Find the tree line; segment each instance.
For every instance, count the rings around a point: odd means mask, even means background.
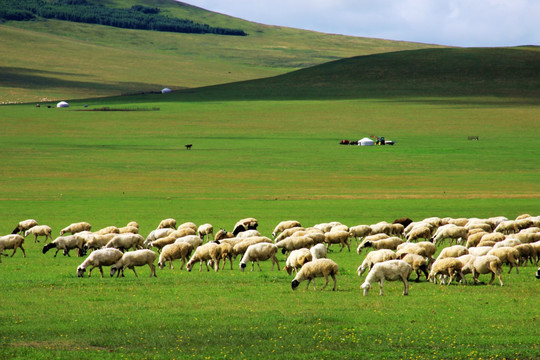
[[[68,21],[111,26],[121,28],[186,33],[193,33],[244,36],[248,35],[242,30],[217,27],[213,27],[206,24],[197,23],[187,19],[174,18],[160,14],[160,9],[136,5],[129,8],[121,9],[105,7],[101,4],[92,4],[85,0],[55,0],[51,1],[37,0],[0,0],[0,20],[28,21],[38,18],[54,19]]]

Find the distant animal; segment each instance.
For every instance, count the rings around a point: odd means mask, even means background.
[[[186,144],[185,146],[186,150],[190,150],[192,148],[192,144]]]

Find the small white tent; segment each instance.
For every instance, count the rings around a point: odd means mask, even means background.
[[[59,101],[61,102],[57,103],[57,108],[65,108],[69,107],[69,104],[68,103],[64,101]]]
[[[171,91],[171,89],[167,88],[165,88],[161,90],[162,95],[163,94],[172,92]]]
[[[361,146],[374,146],[374,141],[371,139],[367,137],[364,138],[358,141],[358,145]]]

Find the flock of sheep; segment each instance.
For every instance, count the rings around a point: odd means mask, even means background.
[[[221,229],[215,233],[212,224],[196,225],[189,221],[178,226],[175,219],[165,219],[145,238],[139,234],[139,223],[131,222],[124,227],[109,226],[93,233],[88,222],[74,223],[62,229],[59,236],[53,240],[51,227],[39,224],[33,219],[21,221],[11,234],[0,237],[0,263],[4,250],[12,249],[12,258],[18,248],[26,256],[23,244],[26,237],[34,234],[34,242],[39,242],[38,236],[51,241],[43,247],[43,254],[53,249],[68,256],[71,250],[76,250],[79,256],[85,256],[88,251],[93,251],[77,268],[77,276],[83,277],[87,269],[89,278],[93,269],[98,268],[103,278],[103,266],[110,266],[110,275],[124,276],[124,269],[131,269],[137,277],[135,267],[150,266],[150,276],[157,276],[155,261],[162,270],[168,262],[171,269],[175,260],[181,260],[180,270],[185,266],[189,272],[199,262],[199,272],[205,264],[207,271],[225,269],[228,260],[232,271],[234,258],[240,257],[239,267],[243,272],[250,262],[252,272],[256,263],[261,271],[260,261],[272,261],[272,268],[280,269],[277,253],[288,254],[284,269],[289,275],[296,274],[290,285],[294,291],[302,281],[307,281],[307,288],[316,277],[324,277],[323,291],[332,277],[334,291],[337,285],[338,264],[327,257],[331,246],[339,245],[341,251],[346,247],[350,252],[351,240],[356,241],[358,254],[370,250],[357,270],[359,278],[369,269],[361,288],[366,296],[374,283],[379,283],[380,295],[383,295],[383,281],[402,281],[404,285],[403,295],[408,295],[410,275],[415,271],[417,282],[422,275],[429,281],[449,284],[454,281],[465,284],[465,275],[472,273],[473,283],[477,283],[480,274],[491,274],[490,285],[497,276],[502,287],[502,266],[508,264],[509,272],[529,263],[538,266],[540,255],[540,217],[523,214],[512,220],[503,217],[479,218],[428,218],[415,222],[408,218],[397,219],[392,223],[385,222],[369,225],[347,226],[338,222],[324,223],[305,228],[296,220],[281,221],[268,238],[257,231],[258,221],[254,217],[238,220],[231,233]],[[443,247],[435,259],[438,247]],[[540,267],[535,276],[540,279]]]

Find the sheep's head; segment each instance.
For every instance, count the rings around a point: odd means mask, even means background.
[[[79,277],[83,277],[86,270],[86,269],[80,266],[77,269],[77,276]]]
[[[247,264],[242,262],[241,264],[240,262],[240,267],[242,272],[244,271],[247,265]]]
[[[296,290],[299,285],[299,281],[295,279],[291,282],[291,286],[293,290]]]
[[[288,275],[291,275],[292,273],[292,269],[294,269],[290,266],[285,266],[284,269],[284,271],[287,271]]]
[[[361,286],[361,287],[363,290],[363,295],[366,296],[367,296],[369,291],[372,287],[370,283],[368,282],[364,282]]]
[[[164,262],[158,262],[158,265],[161,271],[164,267],[165,265],[165,263]]]
[[[112,266],[111,267],[110,271],[110,275],[112,278],[118,269],[118,268],[114,265]]]
[[[365,241],[364,246],[365,247],[372,247],[373,245],[374,244],[370,241]]]
[[[536,273],[535,275],[537,279],[540,279],[540,268],[539,268]]]

